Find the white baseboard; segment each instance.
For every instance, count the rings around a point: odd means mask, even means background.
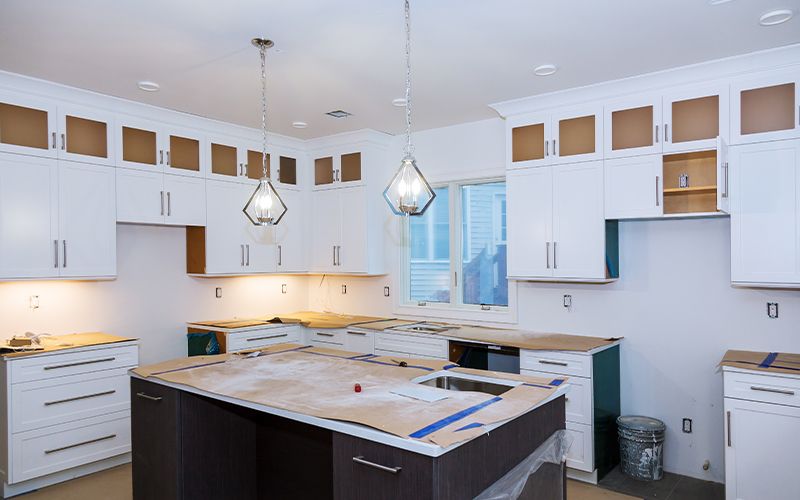
[[[126,453],[121,455],[55,473],[18,483],[12,484],[3,483],[3,497],[7,498],[39,489],[55,484],[73,479],[131,462],[131,453]]]

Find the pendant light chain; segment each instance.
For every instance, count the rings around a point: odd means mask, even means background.
[[[261,42],[260,47],[261,66],[262,102],[262,161],[263,177],[268,179],[267,162],[267,110],[266,87],[266,52],[268,47],[266,42]]]
[[[406,64],[406,87],[405,91],[406,107],[406,144],[404,150],[406,157],[413,155],[413,149],[411,137],[411,119],[412,107],[411,84],[411,68],[410,57],[411,47],[410,24],[410,5],[409,0],[405,0],[405,20],[406,42],[405,50]]]

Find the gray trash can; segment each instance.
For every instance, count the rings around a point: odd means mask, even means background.
[[[642,480],[660,480],[663,475],[663,446],[666,428],[665,424],[661,420],[643,416],[619,416],[617,420],[620,450],[621,467],[624,474]]]

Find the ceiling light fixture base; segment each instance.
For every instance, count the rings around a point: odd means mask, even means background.
[[[271,48],[274,46],[274,42],[272,40],[263,38],[257,38],[259,37],[251,39],[251,44],[258,48],[264,47],[267,48]]]

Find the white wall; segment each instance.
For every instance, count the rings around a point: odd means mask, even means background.
[[[141,339],[140,363],[147,364],[186,355],[185,322],[190,321],[244,317],[301,310],[307,307],[306,277],[286,277],[191,278],[185,274],[185,232],[183,228],[150,226],[118,225],[117,245],[118,278],[112,281],[98,282],[50,281],[0,282],[0,336],[7,337],[28,331],[58,334],[88,331],[101,331]],[[40,308],[34,311],[29,308],[29,295],[39,295]],[[215,289],[219,285],[223,290],[223,299],[215,299]],[[282,283],[287,283],[287,294],[281,294]]]
[[[664,466],[668,471],[718,481],[724,481],[722,381],[716,366],[726,349],[800,352],[800,292],[732,288],[730,284],[730,224],[728,218],[709,219],[620,222],[620,281],[607,285],[583,285],[520,283],[518,290],[518,328],[589,335],[626,337],[621,347],[622,413],[643,414],[663,419],[668,427]],[[417,133],[415,139],[419,164],[424,174],[434,181],[491,176],[504,172],[503,122],[498,119]],[[343,312],[392,315],[392,301],[378,300],[386,283],[396,292],[397,272],[389,276],[377,278],[327,278],[322,287],[313,282],[309,288],[309,305]],[[769,319],[766,315],[766,301],[779,301],[780,319]],[[396,244],[386,251],[393,271],[399,267]],[[693,434],[683,434],[681,430],[682,417],[693,418]],[[562,295],[571,294],[574,302],[571,311],[562,307]],[[341,283],[348,284],[348,295],[338,293]],[[708,473],[701,469],[706,458],[712,463]]]

